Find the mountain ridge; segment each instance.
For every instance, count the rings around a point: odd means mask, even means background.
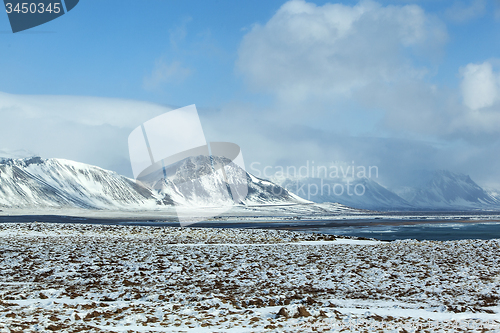
[[[279,184],[299,196],[317,203],[328,202],[335,202],[355,208],[362,209],[393,211],[401,210],[405,211],[416,210],[455,210],[500,209],[500,191],[483,189],[467,175],[455,173],[447,170],[438,170],[428,173],[428,179],[422,179],[419,185],[411,187],[402,187],[395,190],[386,188],[374,180],[369,178],[330,179],[305,177],[292,180],[288,178],[281,179]],[[295,188],[307,189],[307,192],[294,191],[289,185],[296,184]],[[363,189],[363,194],[359,195],[354,190],[356,186]],[[325,195],[323,188],[330,189],[330,193]],[[346,193],[350,186],[351,194]]]
[[[465,209],[496,208],[500,207],[500,201],[494,197],[472,180],[469,175],[458,173],[454,173],[447,170],[437,170],[431,173],[430,177],[425,183],[418,187],[400,192],[400,195],[413,205],[423,207],[441,209],[461,207]]]
[[[214,163],[228,165],[228,161],[216,157],[196,156],[188,158],[166,168],[156,175],[152,175],[155,183],[150,186],[141,186],[140,182],[99,167],[63,159],[44,159],[38,156],[21,158],[0,157],[0,207],[29,208],[47,207],[60,208],[76,208],[107,210],[154,210],[163,207],[181,206],[210,207],[232,205],[282,205],[331,202],[359,209],[387,211],[436,210],[487,210],[500,209],[500,191],[483,189],[468,176],[444,170],[433,171],[419,186],[402,188],[394,191],[369,178],[345,179],[302,178],[293,180],[285,178],[277,184],[269,180],[259,178],[235,166],[225,167],[225,173],[210,176],[214,170]],[[229,184],[245,185],[248,191],[240,201],[233,202],[234,190]],[[192,182],[201,178],[197,185]],[[227,188],[230,194],[223,192]]]
[[[174,179],[158,179],[159,186],[155,188],[143,186],[139,183],[129,178],[99,167],[73,161],[61,159],[44,159],[38,156],[34,156],[20,159],[4,158],[0,159],[0,207],[30,208],[34,207],[73,208],[134,210],[150,210],[168,206],[189,206],[224,205],[235,204],[226,197],[216,201],[213,195],[221,184],[219,179],[207,177],[201,188],[194,192],[199,196],[186,196],[180,191]],[[289,194],[287,190],[280,190],[278,195],[272,192],[273,186],[282,189],[277,185],[269,184],[245,172],[248,183],[249,194],[241,204],[289,204],[306,203],[307,201]],[[203,169],[205,176],[211,166],[208,160],[200,160],[195,157],[187,158],[184,164],[199,162],[197,170],[185,170],[185,175],[193,171],[191,175],[193,179],[201,175],[199,170]],[[191,179],[184,179],[188,186]],[[229,167],[228,171],[229,175],[233,169]]]

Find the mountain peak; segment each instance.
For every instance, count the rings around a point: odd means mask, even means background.
[[[275,184],[258,180],[235,165],[230,165],[225,171],[224,177],[212,177],[212,163],[224,163],[228,165],[226,160],[204,156],[190,157],[166,168],[167,178],[161,170],[158,188],[148,188],[141,186],[132,180],[113,172],[95,166],[63,159],[43,159],[36,156],[19,159],[5,158],[0,165],[0,206],[16,208],[35,207],[108,209],[121,210],[146,210],[157,209],[162,206],[182,205],[197,206],[209,206],[235,204],[230,198],[217,196],[220,186],[237,175],[247,180],[248,186],[248,197],[244,198],[242,204],[284,204],[305,203],[301,199],[293,196],[289,192]],[[180,186],[197,187],[189,196],[179,190]],[[195,178],[211,174],[197,185],[192,182]]]
[[[462,173],[458,173],[447,170],[436,170],[433,174],[433,178],[444,178],[456,180],[462,180],[466,181],[473,182],[470,177],[471,176]]]
[[[425,207],[437,209],[473,209],[488,208],[492,206],[497,206],[498,202],[467,175],[460,173],[455,173],[448,170],[437,170],[432,173],[430,179],[420,186],[402,194],[410,203],[419,207]]]

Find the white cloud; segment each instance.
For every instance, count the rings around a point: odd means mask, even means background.
[[[187,35],[187,25],[192,21],[192,17],[184,17],[183,19],[182,17],[180,24],[169,30],[170,43],[172,48],[174,49],[178,49],[179,48],[179,44],[184,41]]]
[[[152,90],[157,88],[165,83],[176,83],[184,81],[188,77],[192,74],[192,69],[185,67],[178,61],[174,61],[168,64],[163,57],[156,60],[152,73],[144,78],[144,88],[148,90]]]
[[[158,115],[172,110],[172,108],[145,102],[121,99],[76,96],[22,95],[9,94],[0,92],[0,115],[2,119],[0,123],[0,149],[14,150],[21,149],[32,151],[46,158],[56,157],[68,159],[96,165],[131,176],[131,170],[128,154],[128,136],[133,129],[148,120]]]
[[[466,106],[473,110],[479,109],[492,106],[497,100],[499,95],[498,74],[494,73],[492,65],[490,62],[484,62],[481,64],[469,64],[462,68],[460,71],[463,78],[461,84],[461,89],[463,97],[463,101]]]
[[[247,157],[264,159],[270,165],[282,163],[303,163],[306,159],[322,163],[337,159],[370,165],[376,164],[387,177],[402,178],[417,169],[447,168],[455,171],[469,172],[475,177],[488,168],[473,159],[485,161],[491,156],[488,149],[481,150],[476,157],[470,157],[477,147],[491,145],[499,148],[500,114],[497,110],[496,88],[493,94],[490,86],[497,85],[496,71],[472,64],[462,69],[462,90],[434,84],[432,77],[437,71],[437,61],[444,51],[447,36],[446,25],[416,5],[384,6],[372,1],[362,1],[356,5],[328,4],[320,6],[300,0],[293,0],[284,4],[267,23],[255,25],[244,37],[240,46],[236,67],[253,90],[266,93],[275,98],[273,104],[241,113],[240,119],[259,112],[256,125],[246,119],[241,133],[235,132],[233,141],[241,144]],[[350,136],[354,128],[371,126],[373,130],[367,135]],[[484,182],[499,176],[496,170],[483,177]],[[235,107],[225,113],[236,117]],[[472,9],[481,7],[477,1]]]
[[[193,71],[192,69],[183,65],[181,61],[175,60],[169,62],[165,56],[161,56],[155,60],[155,63],[152,72],[143,78],[143,88],[147,90],[154,90],[160,88],[163,84],[170,83],[179,83],[183,81],[187,78],[192,75]],[[187,33],[187,25],[192,21],[192,17],[185,17],[181,19],[180,23],[169,30],[169,36],[171,52],[169,53],[179,53],[186,39]]]
[[[340,4],[327,4],[319,6],[300,0],[293,0],[284,4],[272,18],[264,25],[256,25],[244,38],[240,47],[237,68],[246,78],[252,88],[277,95],[281,100],[297,102],[317,97],[331,98],[337,95],[347,95],[373,82],[393,83],[403,78],[420,78],[428,72],[427,68],[413,66],[412,58],[426,54],[432,56],[440,52],[447,37],[446,29],[442,23],[425,13],[419,6],[413,5],[384,7],[373,1],[364,1],[352,7]]]
[[[372,127],[393,135],[423,139],[428,138],[458,138],[473,140],[482,135],[493,135],[500,131],[500,76],[493,68],[494,62],[488,61],[481,64],[469,64],[460,69],[462,80],[459,91],[432,84],[429,79],[433,70],[432,57],[442,51],[447,35],[444,24],[415,5],[397,6],[383,6],[373,1],[363,1],[353,6],[330,4],[319,6],[300,0],[293,0],[284,4],[265,25],[256,25],[244,38],[240,47],[237,66],[254,89],[263,91],[277,97],[275,108],[279,118],[290,124],[294,122],[324,129],[321,123],[334,121],[336,125],[345,127],[350,119],[352,127],[361,122],[365,124],[365,119],[356,118],[354,110],[359,107],[380,114],[379,123],[371,123]],[[343,121],[333,119],[329,114],[342,112],[346,115]]]
[[[172,110],[172,108],[152,103],[134,100],[85,96],[39,95],[23,95],[11,94],[0,92],[0,112],[2,116],[13,115],[17,118],[29,120],[56,119],[62,121],[73,122],[88,126],[101,126],[108,125],[121,128],[134,128],[150,118],[167,111]]]
[[[462,1],[455,1],[451,7],[447,8],[445,12],[445,16],[450,20],[459,23],[463,23],[480,17],[484,15],[486,7],[486,4],[484,0],[474,0],[468,5]]]

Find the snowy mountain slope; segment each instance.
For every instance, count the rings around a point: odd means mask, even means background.
[[[152,189],[138,185],[135,181],[98,167],[62,159],[43,159],[39,157],[33,157],[21,159],[3,158],[0,162],[0,207],[24,208],[29,207],[77,208],[131,210],[138,209],[146,210],[175,205],[202,206],[234,205],[234,201],[220,190],[227,186],[221,177],[205,177],[201,183],[192,185],[192,181],[211,172],[212,165],[209,158],[201,156],[186,159],[168,168],[169,178],[159,177]],[[229,168],[226,174],[229,180],[235,180],[237,174],[243,174],[248,183],[248,195],[240,204],[291,204],[308,202],[290,194],[275,184],[258,179],[243,171]],[[196,186],[189,192],[190,186]]]
[[[494,200],[499,203],[500,203],[500,190],[492,188],[487,187],[483,187],[483,188],[488,195]]]
[[[183,205],[210,206],[233,205],[236,197],[237,204],[254,205],[308,203],[310,202],[290,193],[283,188],[271,182],[255,177],[227,159],[219,157],[211,157],[201,155],[187,158],[149,175],[143,180],[153,188],[157,190],[159,194],[165,194],[169,196],[177,203]],[[213,166],[227,165],[222,173],[220,168],[214,173]],[[228,183],[234,185],[229,188]],[[245,198],[240,200],[237,198]]]
[[[303,179],[293,180],[287,179],[280,184],[293,193],[317,203],[334,202],[351,207],[363,209],[382,210],[411,209],[412,207],[407,201],[392,192],[371,179],[363,178],[349,180],[310,178],[301,178]]]
[[[159,174],[151,175],[153,183],[151,187],[140,186],[135,181],[98,167],[61,159],[43,159],[39,157],[32,157],[19,159],[4,157],[0,158],[0,207],[23,208],[79,208],[121,210],[152,210],[175,205],[197,207],[213,207],[239,204],[244,206],[281,205],[333,202],[355,208],[377,210],[420,210],[424,209],[447,210],[500,209],[500,196],[493,191],[486,191],[471,180],[469,176],[443,171],[435,172],[418,187],[406,188],[394,193],[372,180],[364,178],[346,181],[309,178],[294,180],[286,179],[278,185],[270,181],[255,177],[237,166],[217,157],[196,156],[188,158],[169,166]],[[213,164],[227,164],[224,174],[219,172],[213,173]],[[245,193],[233,192],[237,189],[245,188]]]
[[[454,173],[444,170],[432,172],[429,180],[419,187],[400,191],[399,194],[414,206],[422,208],[441,209],[469,209],[496,208],[500,208],[500,201],[478,185],[467,175]]]
[[[161,202],[148,190],[141,187],[131,180],[112,172],[97,167],[71,161],[59,159],[49,159],[45,160],[37,157],[22,159],[4,159],[0,164],[0,206],[13,207],[71,207],[105,209],[145,208],[153,208],[159,204],[164,204],[169,202]]]
[[[420,172],[418,182],[411,187],[403,187],[393,191],[387,189],[371,179],[364,178],[352,179],[333,179],[307,178],[280,181],[280,184],[291,192],[316,203],[329,202],[335,202],[354,208],[376,210],[454,210],[489,209],[500,209],[500,196],[498,191],[483,189],[473,181],[469,176],[442,170],[433,172]]]

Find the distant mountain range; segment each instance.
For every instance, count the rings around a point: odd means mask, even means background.
[[[159,178],[153,190],[139,185],[133,180],[113,172],[94,166],[62,159],[43,159],[39,157],[20,158],[0,157],[0,207],[25,208],[51,207],[56,208],[78,208],[124,210],[150,210],[172,205],[207,206],[234,204],[230,198],[217,196],[218,186],[225,180],[216,177],[210,178],[192,193],[179,191],[179,183],[188,184],[190,180],[206,174],[213,167],[208,157],[199,156],[185,159],[168,170],[168,178]],[[292,204],[309,202],[294,195],[277,185],[265,180],[259,179],[245,172],[248,185],[248,194],[241,204],[247,205]],[[231,177],[232,172],[230,168],[226,176]]]
[[[150,187],[143,187],[131,179],[98,167],[62,159],[43,159],[39,157],[31,157],[19,158],[19,154],[12,154],[8,157],[0,157],[0,207],[23,208],[77,208],[120,210],[152,210],[175,205],[188,206],[207,206],[234,205],[232,198],[222,195],[220,190],[221,186],[227,186],[226,181],[240,181],[245,178],[248,186],[248,194],[238,205],[285,205],[315,202],[319,203],[332,202],[355,208],[385,211],[410,210],[500,210],[500,193],[494,190],[481,188],[468,176],[447,171],[439,171],[427,173],[418,186],[402,188],[392,191],[384,187],[372,179],[364,178],[346,180],[311,178],[304,178],[296,180],[286,179],[275,182],[255,177],[234,165],[228,168],[224,176],[205,177],[203,181],[195,184],[194,180],[208,175],[212,170],[214,163],[225,162],[205,156],[190,157],[168,167],[162,175],[153,175],[156,183]]]
[[[484,208],[491,209],[500,207],[500,201],[491,193],[482,188],[477,184],[467,175],[454,173],[444,170],[433,172],[429,178],[422,186],[414,188],[400,190],[398,194],[412,204],[417,207],[440,209],[444,209],[448,208],[453,209],[479,209]]]
[[[297,180],[285,179],[278,183],[290,191],[308,200],[319,203],[326,202],[335,202],[355,208],[375,210],[459,210],[500,210],[500,192],[493,190],[485,190],[473,181],[469,176],[444,170],[425,173],[418,186],[402,188],[392,191],[382,186],[372,179],[362,178],[348,180],[309,178],[295,179]]]
[[[414,208],[404,199],[372,180],[367,178],[362,178],[346,181],[332,180],[317,178],[304,178],[295,180],[286,179],[279,184],[294,194],[303,198],[317,203],[332,202],[340,203],[344,205],[356,208],[375,210],[408,209]]]

